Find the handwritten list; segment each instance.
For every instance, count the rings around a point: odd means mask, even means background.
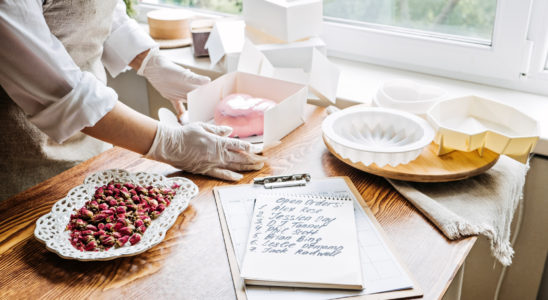
[[[345,198],[325,198],[317,195],[299,196],[287,196],[265,195],[256,198],[241,275],[248,284],[301,286],[314,287],[326,287],[359,289],[362,285],[362,276],[352,199]]]

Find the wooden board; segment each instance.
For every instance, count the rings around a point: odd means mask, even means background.
[[[384,292],[372,294],[356,295],[339,298],[342,299],[372,300],[391,299],[409,299],[418,298],[423,296],[423,292],[412,274],[398,255],[396,249],[371,211],[369,207],[349,177],[343,176],[338,176],[338,178],[343,178],[368,217],[381,235],[383,239],[406,273],[413,283],[413,288],[402,290]],[[219,189],[230,188],[228,185],[221,187],[214,187],[213,190],[224,240],[236,295],[237,300],[248,300],[245,290],[245,284],[243,279],[241,278],[236,256],[225,215],[219,193]]]
[[[332,149],[324,139],[324,142],[330,152],[341,161],[353,167],[366,172],[387,178],[401,180],[416,182],[446,182],[466,179],[475,176],[484,172],[491,168],[498,160],[499,154],[484,148],[483,156],[480,156],[477,151],[469,152],[454,151],[440,156],[437,155],[437,146],[433,143],[426,147],[418,158],[407,164],[394,167],[387,165],[381,168],[374,164],[367,166],[360,162],[354,163],[347,159],[343,158]]]

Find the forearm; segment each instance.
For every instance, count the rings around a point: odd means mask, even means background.
[[[150,50],[151,49],[144,51],[137,55],[129,64],[129,66],[133,69],[137,71],[140,67],[143,61],[147,55]]]
[[[98,122],[92,127],[85,127],[82,132],[96,138],[141,154],[146,154],[149,150],[153,142],[157,128],[157,122],[149,117],[139,113],[120,102],[118,102],[112,110],[108,113]]]

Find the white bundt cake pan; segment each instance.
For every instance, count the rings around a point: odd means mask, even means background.
[[[355,163],[360,162],[367,166],[373,163],[380,167],[387,165],[395,166],[408,163],[418,157],[424,148],[430,144],[434,137],[434,131],[427,122],[419,117],[409,113],[392,109],[359,106],[350,108],[334,113],[326,118],[322,124],[322,130],[326,141],[333,150],[342,157]]]

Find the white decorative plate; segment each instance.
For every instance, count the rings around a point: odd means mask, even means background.
[[[45,244],[48,249],[63,258],[83,261],[104,260],[109,260],[121,257],[135,255],[143,252],[158,244],[163,240],[168,229],[173,225],[179,214],[187,208],[191,199],[197,195],[199,189],[191,180],[181,177],[168,178],[161,175],[142,172],[136,173],[130,173],[124,170],[116,169],[111,169],[92,174],[85,179],[83,184],[70,190],[67,196],[54,204],[51,211],[37,220],[34,234],[37,239]],[[80,251],[73,247],[69,240],[70,231],[65,229],[74,210],[82,207],[94,194],[96,187],[107,184],[111,181],[130,182],[142,186],[172,187],[175,182],[179,187],[173,189],[176,193],[171,203],[158,218],[154,220],[143,235],[141,241],[132,246],[128,243],[122,247],[97,252],[87,251]]]

